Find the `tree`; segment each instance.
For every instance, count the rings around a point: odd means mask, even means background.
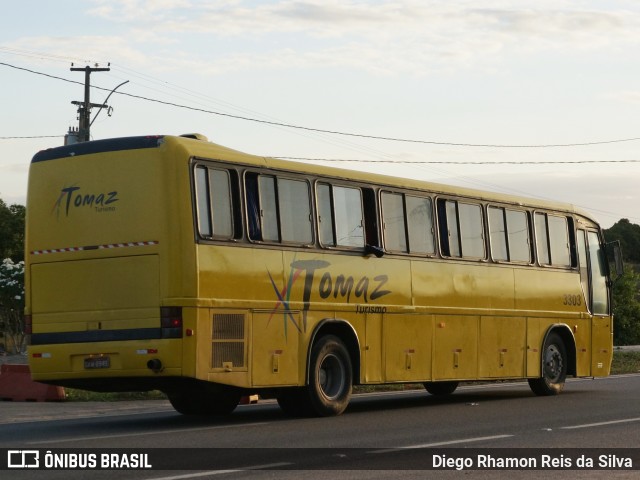
[[[14,353],[18,353],[24,348],[25,338],[24,312],[25,302],[24,279],[24,262],[22,261],[15,263],[9,258],[3,260],[0,266],[0,331],[5,337],[10,339],[10,345]],[[5,349],[10,348],[5,343]]]
[[[638,293],[638,288],[640,284],[640,276],[631,266],[627,266],[624,274],[614,285],[613,291],[614,323],[614,345],[636,345],[640,344],[640,296]]]
[[[622,248],[623,254],[625,258],[625,262],[639,264],[640,262],[640,225],[630,223],[629,219],[621,219],[609,229],[605,229],[604,233],[606,241],[610,241],[619,240]]]
[[[9,206],[0,198],[0,259],[11,258],[15,263],[24,260],[24,242],[25,220],[25,207],[17,204],[13,204]]]
[[[25,219],[25,206],[14,204],[9,206],[0,198],[0,262],[0,312],[0,333],[11,347],[16,353],[24,348],[24,309],[25,303],[24,294],[24,241]]]
[[[625,264],[625,274],[613,284],[614,338],[614,345],[629,345],[640,344],[640,276],[637,271],[640,260],[640,225],[633,224],[627,219],[621,219],[609,229],[604,231],[606,241],[620,241]]]

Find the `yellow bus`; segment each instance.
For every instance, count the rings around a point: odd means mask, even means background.
[[[97,391],[164,391],[175,409],[184,414],[229,414],[248,393],[274,396],[286,414],[339,415],[347,408],[354,386],[420,382],[433,395],[451,395],[460,381],[527,379],[535,395],[553,395],[561,392],[566,378],[608,376],[612,357],[612,322],[609,271],[601,229],[591,215],[568,205],[392,177],[249,155],[208,142],[204,136],[194,135],[107,139],[50,149],[35,154],[30,167],[27,206],[26,255],[26,315],[31,341],[28,358],[34,381]]]

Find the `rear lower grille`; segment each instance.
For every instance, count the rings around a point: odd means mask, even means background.
[[[212,355],[211,364],[212,368],[226,368],[230,367],[236,369],[246,367],[245,332],[245,327],[246,319],[244,314],[213,314],[212,321]]]

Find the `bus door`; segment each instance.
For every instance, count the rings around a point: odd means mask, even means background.
[[[592,319],[592,339],[591,346],[592,350],[591,375],[596,376],[608,375],[612,354],[612,330],[609,299],[610,300],[605,253],[597,232],[588,230],[578,230],[578,250],[581,282],[586,305]]]

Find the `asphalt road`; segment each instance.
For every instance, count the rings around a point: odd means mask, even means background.
[[[28,404],[0,403],[0,448],[62,452],[107,452],[111,449],[128,449],[141,453],[145,448],[168,449],[155,452],[150,461],[158,465],[193,461],[194,469],[107,471],[36,471],[12,470],[10,478],[90,479],[113,478],[181,479],[194,478],[300,478],[303,469],[305,478],[534,478],[561,475],[567,478],[640,478],[640,374],[593,380],[570,380],[561,396],[554,397],[534,397],[526,383],[462,386],[451,398],[437,398],[420,391],[369,394],[356,396],[345,414],[339,417],[294,419],[284,416],[274,401],[262,401],[257,405],[241,406],[228,419],[208,419],[184,417],[176,413],[164,401],[106,404]],[[576,457],[582,455],[598,464],[601,454],[606,454],[604,461],[623,461],[602,448],[634,448],[627,451],[636,469],[608,471],[591,468],[561,471],[489,470],[424,470],[425,465],[438,461],[478,462],[478,455],[505,456],[531,457],[540,463],[543,455],[549,455],[549,462],[576,462]],[[246,471],[237,471],[238,464]]]

